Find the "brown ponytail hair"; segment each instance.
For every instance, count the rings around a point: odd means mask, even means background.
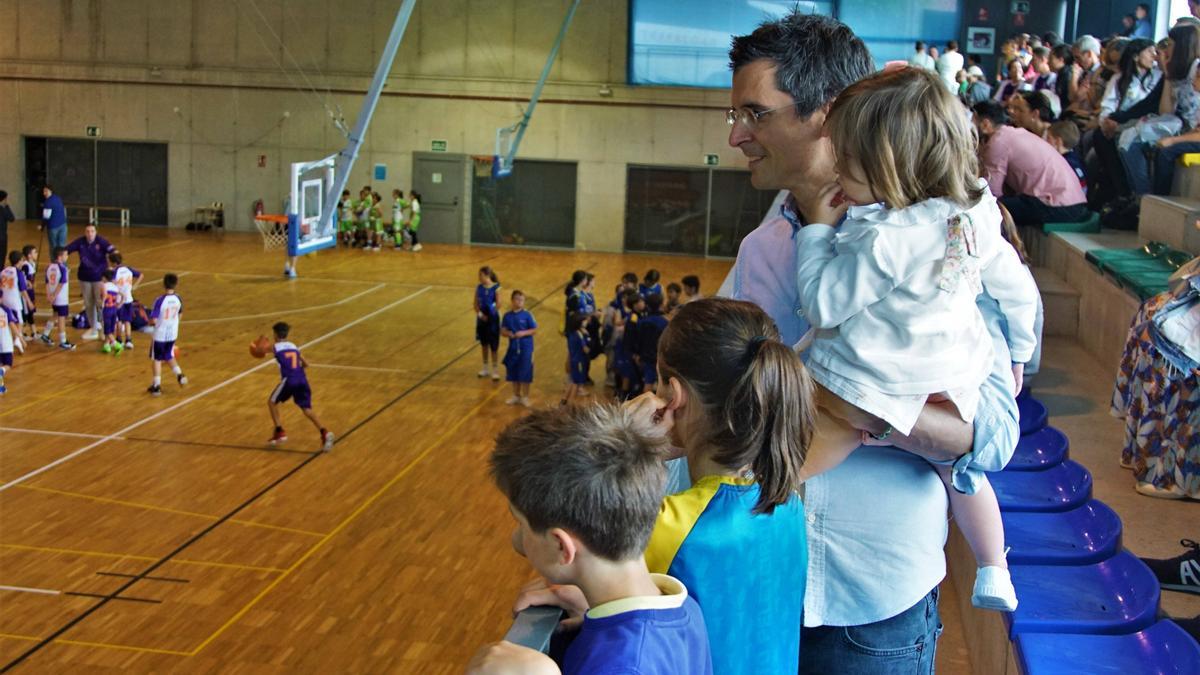
[[[718,448],[711,460],[733,471],[749,465],[761,490],[755,513],[771,513],[776,506],[784,504],[800,487],[799,475],[814,431],[816,407],[811,379],[796,353],[781,341],[776,325],[764,311],[752,303],[711,297],[682,305],[660,338],[658,364],[662,380],[676,377],[690,389],[708,421],[701,431],[706,444]]]

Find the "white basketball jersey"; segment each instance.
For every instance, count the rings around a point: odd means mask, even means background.
[[[18,276],[20,273],[17,268],[9,266],[0,271],[0,301],[2,301],[3,306],[13,310],[22,310],[22,303],[19,288]]]
[[[128,304],[133,302],[133,297],[132,292],[134,277],[132,270],[128,267],[123,265],[118,267],[114,275],[114,281],[122,296],[122,304]]]
[[[152,315],[156,320],[154,331],[154,342],[166,342],[175,341],[178,337],[179,318],[182,310],[182,304],[180,298],[174,294],[164,294],[156,300]]]
[[[45,275],[47,297],[52,306],[65,306],[69,304],[69,277],[65,264],[52,263],[47,267]]]

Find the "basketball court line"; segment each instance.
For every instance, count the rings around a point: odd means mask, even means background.
[[[177,656],[192,656],[191,652],[143,647],[110,643],[62,639],[58,643],[71,646],[97,648],[103,648],[142,653],[148,653]],[[34,642],[38,642],[42,638],[17,634],[0,633],[0,638]],[[7,672],[10,668],[6,666],[0,672]]]
[[[283,309],[275,312],[236,316],[204,319],[180,320],[180,324],[195,324],[228,322],[248,319],[267,318],[331,308],[345,304],[365,295],[385,287],[382,283],[338,301],[321,305],[317,305],[292,309]]]
[[[182,440],[178,439],[154,438],[135,436],[113,436],[111,440],[206,447],[236,450],[250,450],[262,452],[283,453],[301,453],[307,455],[309,451],[283,447],[257,446]],[[0,432],[7,432],[54,436],[76,437],[90,439],[103,439],[109,437],[102,434],[91,434],[74,432],[10,427],[0,427]]]
[[[57,590],[46,589],[27,587],[4,585],[0,585],[0,591],[18,592],[48,595],[60,595],[64,592]]]
[[[280,274],[267,274],[187,270],[179,274],[206,275],[217,277],[234,277],[267,279],[285,281],[289,283],[309,281],[350,284],[362,284],[381,283],[388,286],[409,287],[421,287],[428,286],[434,289],[474,290],[475,286],[452,284],[427,284],[419,282],[384,281],[366,279],[359,280],[309,276],[299,276],[293,279],[286,279]],[[142,267],[138,269],[152,271],[173,271],[168,268]]]
[[[110,440],[127,433],[207,395],[223,388],[259,370],[275,365],[274,361],[265,361],[226,379],[190,397],[148,416],[73,452],[0,486],[1,492],[86,453]],[[357,325],[423,294],[433,287],[427,286],[347,323],[300,346],[302,350],[343,332]]]
[[[42,492],[102,503],[160,512],[209,520],[218,520],[220,516],[153,505],[90,495],[82,493],[67,491],[35,485],[22,484],[18,487],[26,490]],[[281,531],[313,537],[323,537],[326,533],[279,526],[245,520],[231,519],[229,522],[245,526]]]
[[[315,363],[309,362],[306,366],[311,367],[331,369],[359,371],[382,373],[412,374],[419,371],[402,369],[377,367],[354,366],[350,365]]]
[[[156,561],[160,558],[142,555],[73,549],[5,543],[0,543],[0,548],[5,548],[22,551],[81,556],[86,557],[99,557],[120,560]],[[172,559],[171,562],[179,564],[207,567],[221,568],[260,573],[282,573],[285,569],[270,567],[185,559]]]
[[[284,578],[297,568],[407,474],[413,468],[466,422],[471,419],[500,392],[505,391],[504,387],[495,387],[488,396],[457,421],[390,480],[349,515],[332,531],[315,544],[224,624],[190,652],[181,653],[186,656],[194,656],[239,619]],[[58,640],[58,637],[107,604],[111,599],[163,565],[172,561],[174,555],[183,551],[309,464],[322,453],[316,452],[224,516],[189,539],[112,593],[30,648],[0,669],[0,673],[6,672],[52,642],[59,641],[66,644],[68,640]],[[343,440],[380,414],[475,350],[472,345],[354,426],[342,436]],[[564,283],[529,306],[530,311],[563,288]],[[348,325],[313,341],[322,340],[349,327]],[[401,301],[429,290],[428,286]],[[257,366],[238,376],[243,376],[257,369]],[[387,307],[372,313],[377,314]],[[0,486],[1,491],[9,486]]]
[[[149,247],[142,249],[137,249],[127,252],[116,249],[121,252],[123,257],[127,253],[133,255],[137,255],[152,250],[156,250],[190,244],[194,242],[194,240],[185,240],[187,241],[176,242]]]
[[[9,427],[0,427],[0,432],[8,432],[40,435],[61,436],[95,439],[106,438],[106,435],[71,432],[21,428]],[[113,437],[113,440],[124,440],[124,437]]]

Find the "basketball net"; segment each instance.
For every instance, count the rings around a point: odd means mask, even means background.
[[[270,251],[286,247],[287,241],[287,224],[262,218],[255,218],[255,224],[261,235],[263,240],[263,251]]]

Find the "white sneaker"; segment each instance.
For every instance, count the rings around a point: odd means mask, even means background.
[[[482,370],[477,373],[477,378],[485,378],[489,376],[489,369],[485,366]]]
[[[410,249],[414,252],[418,252],[419,251],[423,248],[421,244],[416,244]]]
[[[532,403],[529,397],[523,397],[519,400],[521,405],[527,408],[531,408],[533,404]]]
[[[24,354],[25,350],[25,343],[21,338],[17,338],[13,343],[15,350],[20,354]]]
[[[89,341],[96,340],[100,338],[96,330],[92,329],[85,332],[81,337],[82,340]]]
[[[978,569],[971,599],[973,605],[982,609],[1000,611],[1013,611],[1017,608],[1018,602],[1008,569],[995,566],[986,566]]]
[[[501,378],[498,369],[493,369],[491,373],[491,378],[493,382],[499,382]]]
[[[506,400],[505,403],[507,405],[515,405],[521,403],[522,399],[516,396],[513,396]]]

